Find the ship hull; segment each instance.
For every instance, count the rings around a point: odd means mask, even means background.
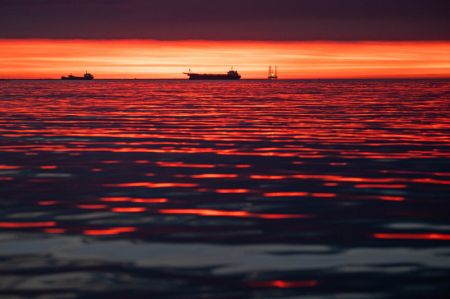
[[[75,77],[61,77],[61,80],[93,80],[93,78],[76,77]]]
[[[186,74],[189,76],[189,80],[240,80],[241,78],[241,76],[232,76],[224,74],[196,74],[190,73],[192,74]]]
[[[93,80],[94,78],[95,77],[91,74],[86,72],[83,77],[79,76],[75,76],[73,75],[63,76],[62,75],[61,80]]]

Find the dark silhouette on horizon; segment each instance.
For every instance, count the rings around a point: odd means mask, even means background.
[[[93,80],[94,78],[94,76],[90,73],[86,72],[83,77],[77,76],[75,76],[71,74],[67,76],[63,76],[62,75],[61,80]]]
[[[225,74],[210,74],[204,73],[206,74],[192,73],[190,69],[188,73],[183,73],[189,76],[189,80],[239,80],[241,79],[241,75],[236,71],[232,69]]]
[[[278,72],[277,67],[276,65],[273,69],[272,66],[269,66],[268,77],[269,80],[278,79]]]

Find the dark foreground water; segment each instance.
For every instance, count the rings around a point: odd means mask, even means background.
[[[1,81],[0,89],[0,298],[406,298],[447,298],[450,293],[450,91],[450,81],[251,81],[231,82],[135,81],[77,82],[45,81]]]

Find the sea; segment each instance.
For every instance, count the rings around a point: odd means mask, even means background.
[[[0,298],[224,298],[309,298],[450,298],[450,286],[450,80],[438,79],[410,80],[244,80],[239,81],[125,80],[62,81],[58,80],[5,80],[0,82]]]

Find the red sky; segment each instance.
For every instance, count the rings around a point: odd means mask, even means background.
[[[185,78],[181,73],[190,69],[199,72],[226,72],[232,65],[246,78],[265,78],[268,65],[278,65],[280,78],[355,78],[426,77],[450,77],[450,41],[400,42],[396,41],[384,42],[380,41],[368,42],[296,42],[282,41],[278,42],[236,41],[166,41],[144,40],[62,40],[26,39],[0,39],[0,78],[56,78],[69,73],[80,74],[87,70],[91,72],[98,78]]]

